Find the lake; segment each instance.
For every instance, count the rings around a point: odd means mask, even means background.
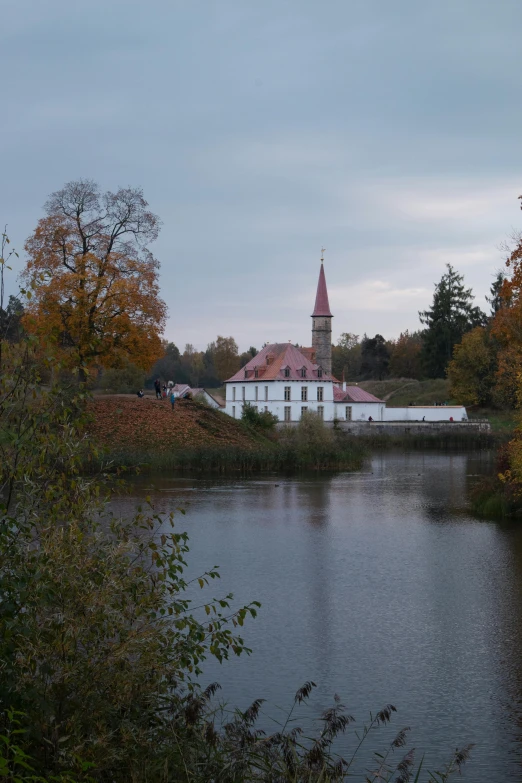
[[[179,527],[190,534],[189,577],[218,564],[223,578],[210,587],[214,596],[233,591],[237,605],[256,599],[263,603],[257,619],[245,623],[244,637],[254,654],[219,665],[211,660],[205,667],[204,684],[217,679],[223,687],[221,697],[243,709],[259,696],[266,699],[261,723],[271,730],[292,702],[295,690],[310,678],[317,683],[308,707],[297,712],[304,726],[339,694],[359,725],[389,701],[399,709],[393,727],[412,726],[410,745],[426,750],[430,769],[449,758],[456,745],[477,743],[463,778],[478,783],[522,779],[522,527],[477,519],[468,508],[469,489],[493,470],[493,456],[487,452],[442,454],[441,452],[378,453],[358,472],[315,477],[208,480],[173,477],[143,477],[133,484],[130,496],[117,502],[126,511],[151,490],[159,512],[184,507],[187,516],[179,516]],[[377,732],[370,747],[380,749],[381,741]]]

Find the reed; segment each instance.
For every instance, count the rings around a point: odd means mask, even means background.
[[[114,452],[106,451],[103,456],[104,460],[125,468],[139,467],[143,471],[157,472],[172,471],[226,474],[242,474],[272,472],[276,471],[289,473],[302,471],[353,470],[359,469],[367,452],[364,444],[354,441],[339,448],[335,443],[331,448],[315,449],[303,448],[298,445],[279,442],[253,449],[234,446],[213,446],[161,452],[153,451],[122,451]]]

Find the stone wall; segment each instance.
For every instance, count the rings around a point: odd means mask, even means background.
[[[331,357],[331,342],[332,336],[331,317],[325,316],[314,316],[312,324],[312,345],[316,352],[316,363],[323,368],[326,372],[331,373],[332,364]]]
[[[337,425],[340,429],[356,436],[387,436],[391,437],[414,436],[425,436],[429,437],[448,434],[468,437],[472,435],[491,435],[491,424],[486,420],[477,422],[414,422],[408,421],[396,422],[353,422],[339,421]],[[276,426],[280,428],[286,426],[297,426],[298,422],[285,423],[280,421]],[[335,427],[333,422],[325,422],[325,427]]]

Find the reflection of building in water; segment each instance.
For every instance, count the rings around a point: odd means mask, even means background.
[[[298,502],[303,511],[303,516],[307,523],[306,537],[308,552],[305,556],[308,574],[306,582],[308,594],[307,603],[310,609],[309,616],[310,630],[314,646],[315,667],[317,672],[329,676],[330,661],[328,652],[331,646],[332,624],[332,597],[331,592],[335,587],[331,572],[331,539],[326,530],[331,520],[331,513],[332,478],[321,477],[321,479],[298,482]]]

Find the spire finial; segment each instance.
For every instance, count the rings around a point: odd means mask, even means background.
[[[321,249],[321,263],[325,262],[324,261],[324,255],[325,249],[323,246]]]

